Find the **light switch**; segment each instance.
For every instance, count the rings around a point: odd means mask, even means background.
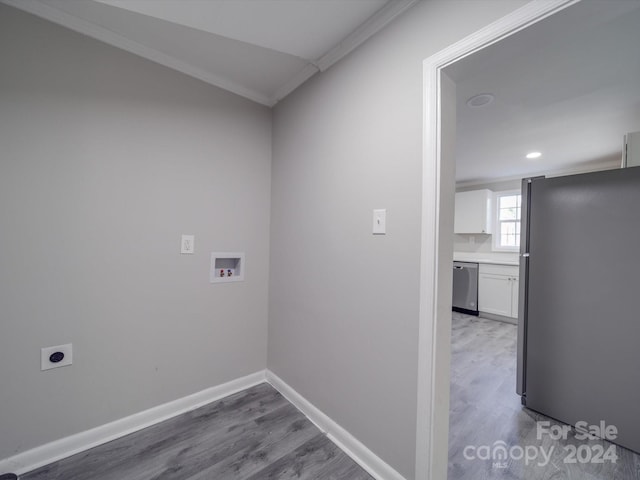
[[[374,209],[373,212],[373,234],[383,235],[386,234],[386,209]]]
[[[194,252],[194,235],[182,235],[181,240],[181,254],[193,254]]]

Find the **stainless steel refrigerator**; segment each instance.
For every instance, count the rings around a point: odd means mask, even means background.
[[[622,169],[552,178],[539,177],[523,180],[518,345],[518,393],[528,408],[571,425],[581,421],[596,425],[603,421],[618,428],[618,437],[614,442],[640,453],[640,166]]]

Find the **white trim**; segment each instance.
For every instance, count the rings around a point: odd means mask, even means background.
[[[398,0],[388,3],[337,45],[314,62],[310,62],[299,72],[278,89],[270,99],[270,106],[274,105],[296,89],[314,75],[319,72],[325,71],[335,63],[350,53],[397,17],[416,4],[420,0]]]
[[[377,480],[405,480],[403,476],[396,471],[336,422],[312,404],[270,370],[263,370],[123,418],[43,445],[0,461],[0,473],[10,472],[20,475],[40,467],[100,445],[182,414],[264,382],[268,382],[295,406],[335,444]]]
[[[266,106],[272,107],[319,71],[324,71],[363,43],[393,20],[418,2],[418,0],[398,0],[388,3],[363,24],[315,62],[310,62],[299,72],[283,85],[270,97],[256,90],[244,87],[230,80],[184,62],[177,58],[132,40],[94,23],[74,16],[45,3],[41,0],[0,0],[0,2],[30,13],[68,28],[188,75]]]
[[[292,92],[314,75],[319,72],[319,68],[313,64],[309,63],[300,71],[279,88],[276,92],[270,99],[270,106],[273,106]]]
[[[490,179],[479,180],[473,180],[457,183],[456,184],[457,189],[470,187],[483,186],[490,184],[508,182],[530,177],[544,176],[548,178],[553,177],[587,173],[612,169],[616,169],[620,168],[620,159],[615,159],[591,164],[578,165],[573,167],[551,170],[547,170],[513,176]]]
[[[336,422],[316,407],[275,374],[267,369],[266,380],[290,402],[295,406],[334,443],[373,477],[378,480],[405,480],[403,476],[386,463],[351,434]]]
[[[100,26],[69,14],[52,6],[45,4],[38,0],[0,0],[0,2],[30,13],[73,30],[147,59],[243,97],[269,107],[273,105],[271,99],[256,90],[243,87],[227,79],[188,64],[176,58],[141,44]]]
[[[320,71],[324,71],[344,57],[379,31],[397,17],[416,4],[419,0],[396,0],[392,2],[389,2],[354,31],[345,38],[335,47],[327,52],[314,63],[318,67]]]
[[[207,404],[251,387],[266,381],[266,374],[263,370],[196,393],[149,409],[89,430],[66,437],[18,454],[12,457],[0,461],[0,473],[11,472],[19,475],[61,459],[124,436]]]
[[[440,111],[440,73],[442,68],[533,24],[581,0],[540,0],[533,1],[428,58],[423,63],[423,128],[422,231],[420,271],[420,299],[417,427],[416,434],[416,480],[438,480],[446,477],[447,461],[446,450],[436,450],[436,442],[446,442],[446,422],[441,421],[448,418],[448,402],[439,400],[439,392],[448,391],[449,385],[438,372],[449,367],[440,365],[435,361],[450,349],[450,345],[437,345],[435,333],[439,320],[436,313],[439,309],[437,276],[440,265],[449,269],[451,258],[440,258],[438,240],[440,236],[439,225],[440,206],[439,201],[441,182],[454,182],[455,178],[441,178],[440,137],[441,132]]]

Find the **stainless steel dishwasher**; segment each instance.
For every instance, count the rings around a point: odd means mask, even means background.
[[[478,264],[467,262],[453,262],[453,298],[452,305],[454,311],[460,312],[473,315],[478,315]]]

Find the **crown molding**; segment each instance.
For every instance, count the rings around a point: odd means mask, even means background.
[[[39,17],[134,54],[203,81],[207,83],[266,106],[272,106],[271,98],[254,90],[243,87],[229,80],[194,66],[188,64],[174,57],[134,41],[100,26],[74,16],[37,0],[0,0],[0,2],[35,15]]]
[[[271,99],[271,107],[283,99],[318,72],[323,72],[350,53],[358,47],[400,15],[421,0],[392,0],[333,48],[314,62],[311,62],[277,91]]]
[[[531,173],[501,177],[476,179],[456,183],[456,189],[461,188],[474,187],[496,183],[509,182],[538,176],[553,177],[572,175],[621,168],[621,161],[617,159],[615,160],[610,160],[594,163],[588,163],[564,168],[546,169],[539,170]]]
[[[389,2],[337,45],[316,61],[311,61],[300,71],[270,96],[255,90],[244,87],[235,82],[187,63],[177,58],[132,40],[99,25],[72,15],[39,0],[0,0],[0,2],[27,12],[108,44],[152,61],[263,105],[271,107],[284,98],[318,72],[325,70],[359,46],[397,17],[420,0],[393,0]]]
[[[347,55],[396,18],[410,8],[419,2],[419,0],[392,0],[383,7],[343,40],[336,46],[314,62],[320,71],[324,71],[332,65]]]

